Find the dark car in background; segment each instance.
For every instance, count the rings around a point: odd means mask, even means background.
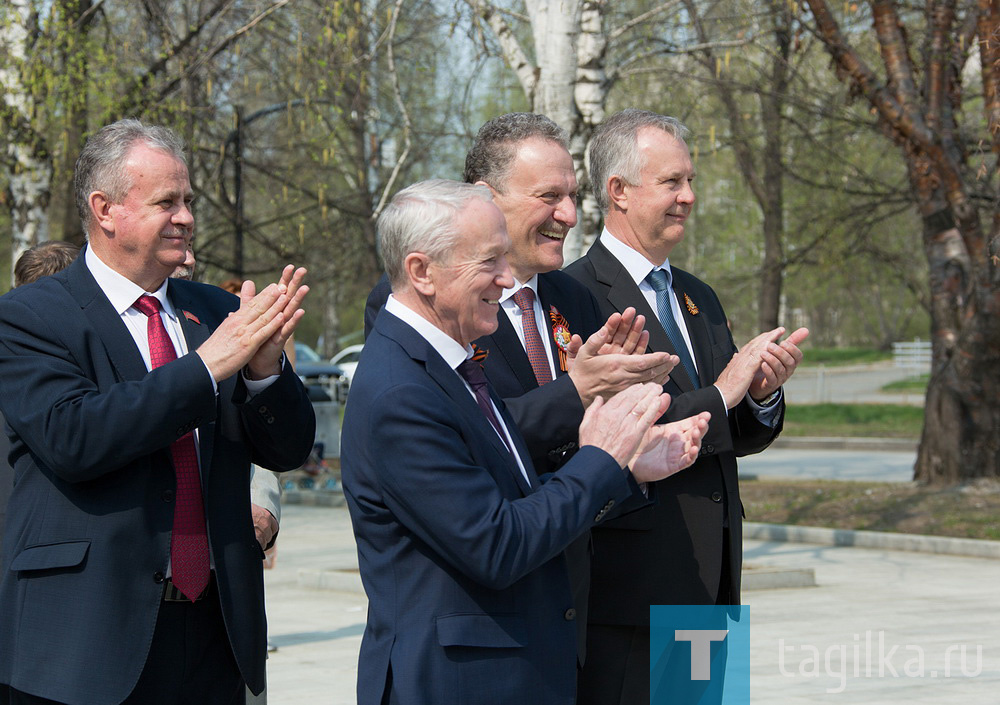
[[[341,403],[346,401],[349,382],[342,368],[325,360],[314,350],[304,343],[296,341],[295,346],[295,371],[307,387],[312,401],[335,401]]]

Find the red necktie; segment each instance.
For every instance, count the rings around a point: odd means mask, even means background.
[[[528,287],[523,287],[514,294],[513,299],[522,312],[522,327],[524,335],[526,351],[530,362],[533,369],[537,384],[541,386],[552,381],[551,370],[546,352],[537,328],[534,311],[534,291]]]
[[[198,460],[193,431],[172,442],[171,449],[177,484],[170,555],[173,584],[189,599],[193,601],[207,588],[209,577],[209,555]],[[148,317],[147,327],[151,364],[154,369],[177,359],[175,348],[164,327],[160,314],[160,305],[157,298],[143,294],[133,306]]]

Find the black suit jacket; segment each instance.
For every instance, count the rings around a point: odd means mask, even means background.
[[[539,388],[526,352],[506,313],[499,311],[497,331],[474,342],[489,353],[483,367],[491,384],[502,399],[523,437],[536,470],[541,475],[556,471],[569,460],[578,448],[578,435],[584,412],[582,402],[570,377],[560,369],[557,349],[551,338],[551,327],[538,332],[548,336],[556,375],[554,380]],[[553,305],[568,322],[570,333],[580,335],[585,340],[602,326],[608,316],[601,317],[597,302],[586,288],[562,271],[538,274],[538,299],[546,316]],[[590,537],[585,533],[565,550],[578,622],[578,655],[581,663],[585,660],[586,642],[585,636],[589,599],[590,569]],[[383,276],[368,298],[365,311],[366,337],[391,290],[387,277]],[[630,476],[631,498],[607,514],[612,516],[649,504]]]
[[[673,398],[664,420],[677,420],[705,410],[713,413],[709,429],[702,443],[701,455],[693,466],[652,486],[653,505],[602,524],[593,531],[594,548],[591,593],[591,622],[606,624],[648,625],[650,604],[714,604],[719,595],[724,535],[728,535],[730,550],[730,599],[738,605],[742,556],[742,506],[739,494],[736,457],[763,451],[780,432],[781,422],[773,429],[759,422],[745,400],[727,413],[720,392],[712,385],[736,351],[723,308],[714,291],[705,283],[685,271],[673,267],[673,286],[682,304],[686,294],[697,307],[697,314],[682,306],[703,387],[696,389],[681,366],[676,367],[664,388]],[[646,316],[650,350],[677,353],[642,293],[622,265],[598,240],[585,256],[564,270],[589,288],[598,301],[605,316],[632,306]]]
[[[168,446],[176,439],[197,427],[205,511],[218,592],[235,660],[253,692],[263,689],[266,640],[263,606],[262,553],[252,526],[249,502],[249,464],[253,462],[274,470],[289,470],[304,462],[314,439],[315,418],[303,386],[288,364],[275,383],[251,398],[239,374],[221,381],[215,394],[207,368],[196,354],[187,354],[148,373],[133,338],[80,257],[63,272],[17,289],[0,299],[0,405],[10,427],[15,481],[4,542],[0,603],[0,683],[59,702],[84,705],[117,704],[131,692],[146,661],[162,596],[173,518],[175,477]],[[171,279],[167,293],[179,314],[189,350],[194,351],[240,302],[217,287]]]

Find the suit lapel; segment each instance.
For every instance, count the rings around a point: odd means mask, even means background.
[[[485,337],[482,344],[488,348],[491,355],[498,354],[502,356],[525,393],[538,386],[529,360],[511,323],[507,314],[502,309],[498,314],[498,329],[491,335]]]
[[[553,288],[549,283],[546,277],[539,275],[537,280],[538,284],[539,302],[543,312],[543,318],[546,323],[539,332],[542,337],[548,336],[550,356],[557,377],[566,373],[561,368],[559,357],[559,351],[553,337],[552,329],[549,325],[549,311],[555,298],[557,297]],[[577,332],[570,329],[570,334]],[[565,312],[561,312],[565,317]]]
[[[655,352],[665,351],[676,356],[677,352],[659,321],[658,316],[652,309],[634,281],[618,260],[598,240],[594,244],[588,254],[593,264],[597,280],[609,288],[607,297],[609,302],[620,313],[630,306],[635,307],[638,313],[646,317],[646,328],[649,332],[649,350]],[[695,385],[680,364],[670,372],[670,380],[682,391],[692,391]]]
[[[688,331],[702,385],[707,386],[715,382],[716,373],[712,368],[711,340],[703,316],[699,314],[693,314],[687,304],[686,293],[680,283],[681,277],[677,276],[677,272],[675,268],[672,284],[682,311],[682,317]]]
[[[67,282],[71,295],[80,305],[83,313],[88,319],[100,338],[109,357],[122,379],[130,381],[140,381],[147,373],[146,366],[132,337],[122,320],[96,282],[85,263],[83,251],[66,270]]]
[[[460,377],[428,343],[425,339],[399,318],[391,315],[380,315],[375,324],[376,329],[394,340],[414,359],[422,362],[429,376],[458,407],[462,417],[478,420],[478,428],[502,460],[502,464],[514,478],[518,486],[525,495],[530,493],[531,489],[506,445],[492,426]],[[519,437],[516,427],[505,411],[502,403],[493,392],[491,387],[491,397],[502,415],[512,437]],[[521,458],[528,459],[526,467],[530,467],[530,457],[523,443],[514,442]]]

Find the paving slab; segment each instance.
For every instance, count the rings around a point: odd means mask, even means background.
[[[763,569],[813,570],[817,587],[747,591],[744,618],[751,630],[751,702],[772,705],[802,705],[820,702],[841,705],[952,705],[1000,703],[1000,621],[997,608],[1000,560],[769,540],[747,540],[744,548],[748,563]],[[275,568],[265,571],[270,638],[280,647],[268,660],[268,701],[271,705],[354,704],[357,654],[364,628],[367,605],[363,593],[306,587],[300,575],[357,568],[357,557],[346,507],[288,505],[284,506]],[[922,653],[923,669],[906,665]],[[881,636],[883,653],[896,647],[887,660],[878,651]]]

